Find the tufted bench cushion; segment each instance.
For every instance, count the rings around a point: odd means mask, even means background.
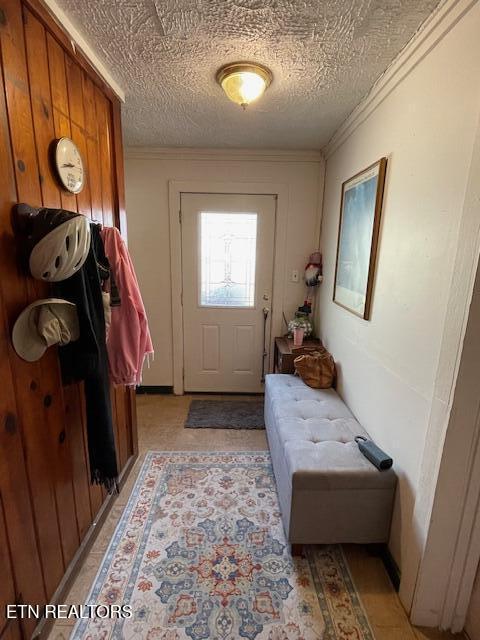
[[[265,421],[284,524],[288,539],[292,544],[313,543],[337,543],[341,542],[378,543],[388,541],[396,478],[393,470],[379,472],[360,452],[354,438],[358,435],[369,436],[333,389],[319,390],[306,386],[301,379],[292,375],[275,374],[266,376],[265,401]]]

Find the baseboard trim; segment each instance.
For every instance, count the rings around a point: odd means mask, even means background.
[[[136,392],[139,395],[152,394],[158,394],[162,395],[173,394],[173,386],[144,385],[140,385],[142,386],[137,387]]]
[[[116,500],[117,494],[107,496],[94,520],[90,526],[80,546],[77,550],[49,604],[59,604],[63,603],[66,596],[78,574],[88,553],[93,545],[112,507]],[[33,633],[31,640],[46,640],[55,622],[52,618],[42,618]],[[137,455],[131,455],[121,473],[119,479],[119,488],[121,489],[125,483],[130,473],[137,458]]]
[[[388,575],[394,587],[397,592],[399,591],[401,577],[399,568],[389,550],[387,545],[383,545],[383,550],[380,556],[382,560]]]
[[[391,582],[397,593],[399,590],[401,576],[399,568],[394,559],[387,545],[388,544],[372,544],[367,546],[369,553],[378,557],[382,560],[383,564]]]

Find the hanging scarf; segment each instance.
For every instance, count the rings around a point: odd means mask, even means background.
[[[78,341],[68,344],[59,351],[63,379],[66,384],[84,380],[86,404],[88,445],[91,477],[91,482],[104,485],[110,493],[117,489],[118,472],[116,458],[111,406],[105,324],[102,295],[102,280],[108,277],[109,266],[105,254],[99,226],[91,225],[92,238],[90,250],[84,265],[76,274],[66,280],[56,283],[54,287],[56,295],[76,304],[80,328],[80,337]]]

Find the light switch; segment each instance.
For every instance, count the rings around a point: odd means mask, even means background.
[[[292,274],[291,278],[292,282],[297,283],[299,282],[299,271],[297,270],[292,270]]]

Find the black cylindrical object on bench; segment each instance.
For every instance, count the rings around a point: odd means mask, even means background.
[[[381,471],[386,470],[391,468],[393,464],[393,460],[372,441],[362,436],[357,436],[355,439],[362,454],[376,467]]]

